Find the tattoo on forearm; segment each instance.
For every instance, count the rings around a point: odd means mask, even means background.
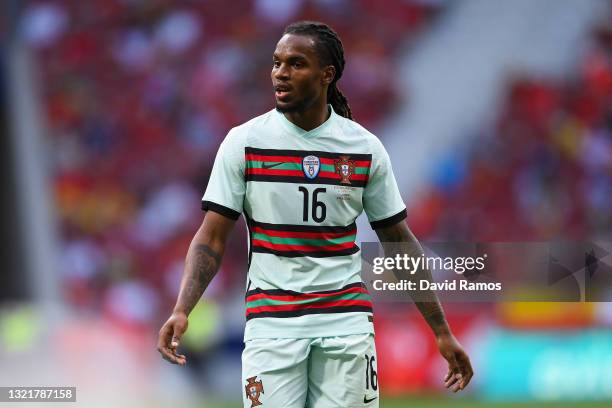
[[[437,300],[434,302],[415,302],[416,305],[423,317],[429,325],[436,333],[441,330],[446,329],[447,323],[442,307]]]
[[[202,244],[198,244],[190,249],[187,257],[184,282],[177,304],[182,309],[188,312],[192,310],[216,274],[220,265],[221,260],[221,256],[207,245]]]
[[[414,303],[423,317],[436,335],[444,332],[448,330],[448,325],[441,305],[434,290],[423,290],[411,293]],[[408,228],[407,226],[399,225],[398,226],[376,231],[381,242],[390,242],[407,243],[401,247],[400,251],[392,251],[384,255],[393,257],[397,254],[401,254],[406,253],[410,256],[419,256],[422,252],[422,248],[416,238]],[[393,272],[395,276],[398,280],[405,279],[420,280],[420,279],[432,281],[433,279],[430,269],[422,268],[413,275],[395,270]]]

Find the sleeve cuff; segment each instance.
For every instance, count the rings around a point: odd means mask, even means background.
[[[201,207],[203,211],[212,211],[220,214],[234,220],[238,220],[240,213],[232,209],[216,203],[209,201],[203,200]]]
[[[372,229],[376,229],[388,227],[394,225],[403,220],[407,217],[407,211],[405,207],[403,210],[396,214],[387,218],[375,221],[370,222]]]

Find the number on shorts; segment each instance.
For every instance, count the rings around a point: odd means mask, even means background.
[[[377,379],[377,375],[376,371],[374,367],[375,358],[373,355],[371,358],[367,355],[365,355],[366,363],[366,390],[369,390],[371,385],[372,390],[376,391],[378,387]]]

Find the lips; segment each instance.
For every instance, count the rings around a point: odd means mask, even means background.
[[[291,90],[291,88],[289,85],[283,84],[278,84],[274,86],[275,91],[278,91],[287,92]]]
[[[275,85],[274,88],[276,97],[279,99],[283,99],[287,97],[291,92],[291,87],[287,85]]]

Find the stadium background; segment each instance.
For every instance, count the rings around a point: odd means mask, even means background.
[[[358,121],[381,137],[390,152],[398,181],[409,210],[409,225],[421,240],[484,241],[609,240],[612,227],[612,2],[602,0],[420,1],[331,0],[183,1],[146,0],[6,1],[2,3],[0,64],[2,227],[0,290],[0,386],[77,385],[79,407],[239,406],[246,247],[245,226],[238,222],[219,274],[190,318],[190,329],[183,343],[189,362],[185,369],[163,363],[155,350],[156,333],[175,300],[186,247],[203,216],[198,207],[220,141],[231,127],[273,107],[269,76],[272,50],[285,24],[296,19],[319,19],[332,25],[343,38],[348,66],[340,84]],[[450,395],[440,387],[445,366],[436,353],[431,335],[412,305],[377,305],[377,326],[382,407],[552,406],[561,407],[609,406],[612,401],[612,306],[608,303],[487,303],[446,304],[449,321],[472,357],[476,375],[465,395]],[[375,239],[361,218],[360,241]]]

